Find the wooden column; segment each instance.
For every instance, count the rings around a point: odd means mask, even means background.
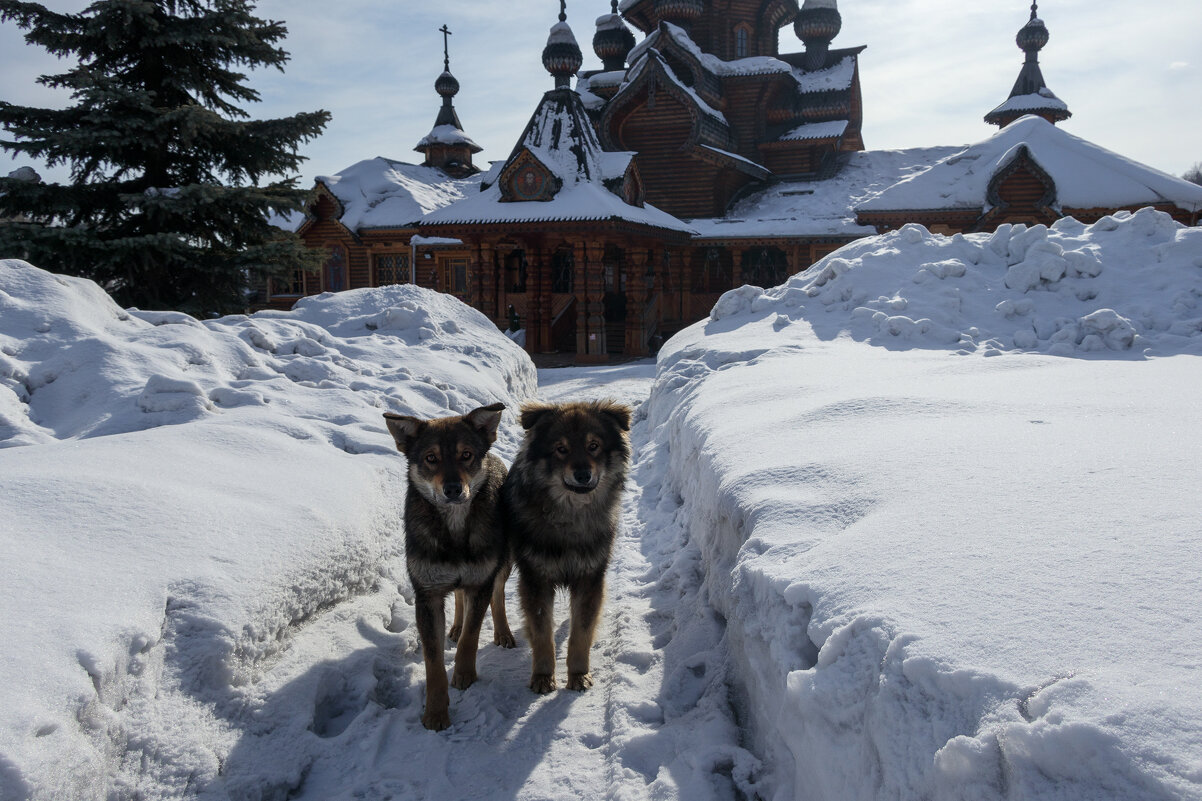
[[[528,309],[528,323],[526,329],[526,338],[527,350],[532,353],[541,353],[550,350],[550,325],[551,305],[549,272],[549,261],[540,240],[535,246],[533,260],[528,259],[528,276],[527,287]],[[528,258],[531,251],[527,250]]]
[[[648,252],[646,247],[639,246],[629,251],[631,268],[627,275],[627,312],[625,334],[625,353],[632,355],[647,355],[645,309],[647,301],[646,271],[648,260]]]
[[[491,242],[481,240],[477,256],[477,269],[473,272],[478,277],[481,288],[480,294],[481,300],[481,311],[495,322],[499,322],[504,316],[497,306],[497,272],[494,252]],[[502,327],[507,327],[507,319]]]
[[[585,241],[579,241],[574,244],[573,285],[576,307],[576,354],[579,356],[588,354],[588,347],[587,274],[588,270],[587,255],[587,247]]]
[[[605,242],[600,240],[591,240],[586,244],[589,258],[586,271],[587,323],[587,348],[585,352],[591,361],[604,361],[608,359],[608,353],[604,312],[604,262]]]

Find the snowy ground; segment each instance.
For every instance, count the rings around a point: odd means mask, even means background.
[[[0,798],[381,799],[999,799],[1202,799],[1202,698],[1197,677],[1202,641],[1202,533],[1195,500],[1202,481],[1202,233],[1146,212],[1101,220],[946,239],[913,227],[853,244],[779,288],[728,292],[709,318],[667,342],[657,363],[540,371],[482,317],[447,297],[403,287],[312,298],[292,312],[197,323],[175,315],[120,311],[90,284],[0,261]],[[403,464],[379,422],[385,409],[432,416],[502,399],[512,407],[536,393],[547,399],[613,396],[639,406],[632,435],[635,453],[589,693],[527,691],[528,649],[481,648],[479,683],[451,694],[452,728],[436,735],[420,728],[423,676],[399,536]],[[507,413],[497,451],[510,459],[521,431]]]

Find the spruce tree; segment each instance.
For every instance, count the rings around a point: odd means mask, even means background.
[[[97,0],[79,14],[54,13],[38,3],[0,0],[0,18],[24,28],[26,42],[78,63],[64,73],[40,76],[39,83],[70,90],[72,104],[62,109],[20,107],[0,100],[0,123],[12,136],[0,146],[51,165],[70,165],[70,183],[59,184],[0,177],[0,221],[0,257],[22,257],[45,269],[93,278],[124,305],[155,309],[179,309],[202,315],[244,310],[248,285],[318,267],[321,257],[294,236],[270,225],[268,216],[302,210],[307,192],[296,187],[299,145],[319,135],[330,117],[322,110],[279,119],[254,120],[238,105],[259,100],[242,71],[270,65],[282,70],[289,54],[275,44],[287,35],[283,23],[256,18],[248,0]]]

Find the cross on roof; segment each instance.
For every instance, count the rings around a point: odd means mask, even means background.
[[[447,37],[452,34],[445,23],[439,30],[443,33],[444,39],[444,70],[449,71],[449,62],[448,39]]]
[[[561,8],[559,16],[559,20],[562,22],[566,21],[566,0],[560,0],[560,6]]]

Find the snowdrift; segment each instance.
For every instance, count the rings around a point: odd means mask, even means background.
[[[775,799],[846,801],[877,799],[1190,799],[1202,796],[1202,696],[1195,675],[1202,646],[1202,577],[1194,567],[1202,551],[1196,499],[1202,422],[1202,230],[1181,228],[1163,214],[1146,210],[1083,225],[1068,219],[1050,228],[1005,227],[992,235],[942,237],[915,226],[850,244],[777,289],[743,287],[722,296],[709,317],[665,343],[646,414],[665,477],[659,491],[703,552],[706,596],[726,621],[742,715],[751,745],[768,765],[759,787]]]
[[[536,374],[528,357],[481,314],[447,296],[406,285],[305,298],[294,310],[199,321],[181,314],[119,309],[93,282],[60,276],[12,260],[0,262],[0,576],[4,647],[0,655],[0,797],[81,798],[111,794],[136,796],[138,774],[157,770],[156,785],[192,793],[215,775],[236,738],[212,713],[227,710],[258,669],[282,650],[295,626],[324,608],[396,575],[381,575],[398,564],[405,467],[381,421],[383,411],[430,416],[463,412],[499,400],[512,409],[536,390]],[[515,425],[506,425],[497,447],[506,458],[516,450]]]

